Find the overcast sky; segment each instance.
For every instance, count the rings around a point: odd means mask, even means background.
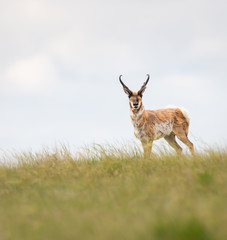
[[[143,102],[146,109],[162,108],[170,104],[186,107],[191,115],[190,137],[202,140],[211,145],[227,143],[227,95],[227,29],[226,0],[108,0],[85,1],[53,0],[10,0],[1,2],[0,13],[0,106],[1,113],[0,122],[0,148],[4,150],[40,149],[44,146],[51,146],[57,143],[66,143],[73,147],[77,147],[94,142],[98,143],[130,140],[134,138],[132,126],[129,115],[128,98],[124,93],[117,77],[122,73],[124,82],[133,90],[138,90],[146,78],[147,72],[152,76],[144,95]]]

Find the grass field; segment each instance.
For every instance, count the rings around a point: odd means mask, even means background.
[[[0,240],[34,240],[42,239],[49,240],[53,239],[78,240],[88,239],[111,240],[119,239],[132,240],[136,239],[173,240],[227,240],[227,150],[209,151],[193,156],[187,154],[180,156],[165,153],[155,154],[149,159],[142,159],[140,150],[135,147],[118,149],[112,146],[103,147],[95,144],[91,149],[86,149],[76,154],[71,154],[64,146],[58,150],[45,150],[41,153],[35,154],[30,153],[17,155],[18,164],[4,165],[0,166]]]

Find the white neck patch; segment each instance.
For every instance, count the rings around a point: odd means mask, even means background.
[[[144,112],[144,110],[145,110],[143,106],[141,106],[140,110],[136,113],[134,113],[130,108],[130,115],[132,118],[132,123],[135,129],[136,128],[139,126],[143,119],[143,117],[141,117]]]

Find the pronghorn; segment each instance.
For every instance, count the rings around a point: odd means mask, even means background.
[[[131,91],[121,80],[122,75],[119,76],[120,83],[122,84],[124,92],[128,95],[129,99],[130,112],[130,116],[134,127],[134,133],[137,138],[141,141],[143,147],[144,153],[144,157],[149,157],[152,149],[152,145],[153,141],[159,139],[163,137],[176,151],[177,153],[181,153],[182,149],[176,141],[175,136],[185,144],[188,146],[193,155],[194,150],[192,142],[187,138],[189,125],[190,120],[188,114],[185,109],[177,107],[168,107],[163,109],[153,110],[145,110],[142,101],[142,97],[145,90],[150,77],[147,73],[147,79],[144,83],[139,91],[135,92]]]

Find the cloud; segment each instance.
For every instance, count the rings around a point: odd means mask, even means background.
[[[54,65],[49,56],[45,55],[36,55],[26,59],[21,59],[10,65],[5,71],[3,75],[3,81],[1,81],[1,87],[4,91],[5,94],[10,93],[34,94],[42,92],[53,84],[58,80],[58,75]]]

